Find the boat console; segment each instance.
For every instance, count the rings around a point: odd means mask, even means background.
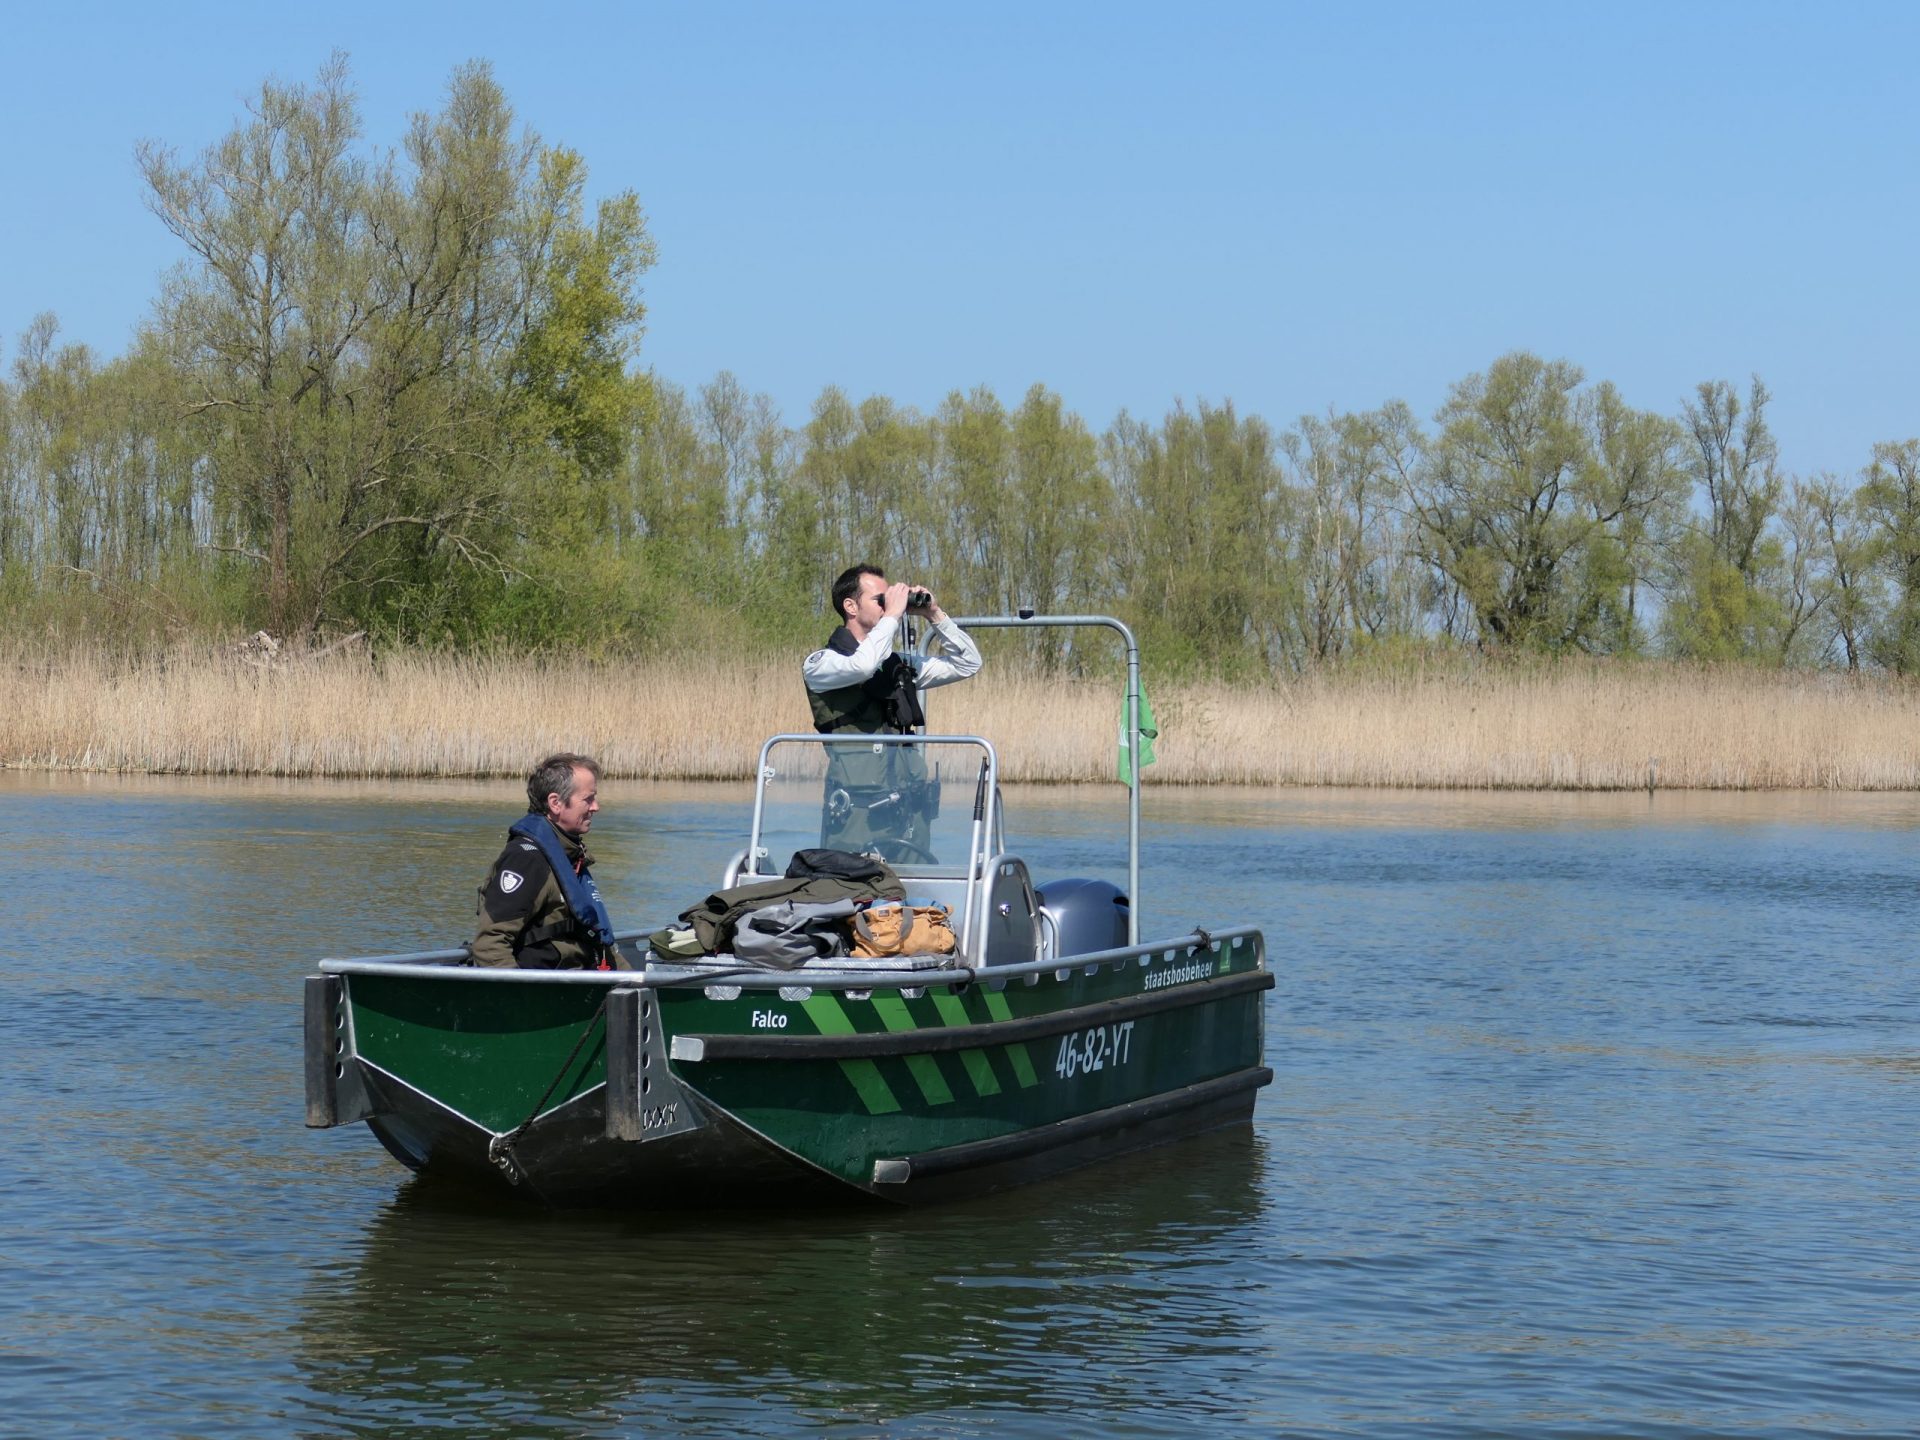
[[[1109,882],[1081,878],[1052,881],[1040,892],[1023,858],[1006,850],[998,756],[990,742],[974,735],[781,734],[766,741],[760,751],[750,845],[729,865],[723,884],[745,884],[781,876],[791,853],[814,847],[860,850],[884,858],[905,884],[909,903],[945,905],[950,911],[959,941],[958,964],[987,969],[1113,949],[1127,944],[1128,897]]]

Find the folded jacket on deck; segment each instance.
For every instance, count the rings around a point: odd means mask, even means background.
[[[829,876],[795,879],[781,878],[732,887],[711,893],[702,903],[680,914],[680,922],[694,930],[705,953],[720,953],[730,948],[739,918],[749,912],[785,902],[821,904],[839,900],[872,901],[878,899],[904,901],[906,891],[889,867],[879,878],[857,881]]]

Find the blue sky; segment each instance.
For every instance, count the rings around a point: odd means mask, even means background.
[[[584,154],[599,192],[632,187],[645,204],[661,257],[648,278],[647,364],[691,387],[728,368],[799,422],[827,383],[931,409],[951,390],[986,384],[1011,403],[1038,380],[1101,429],[1122,409],[1157,418],[1178,398],[1224,400],[1274,421],[1401,398],[1429,416],[1452,383],[1516,347],[1573,360],[1639,405],[1673,412],[1700,379],[1764,377],[1788,469],[1856,472],[1875,442],[1920,435],[1920,84],[1920,4],[1055,5],[338,3],[296,8],[187,3],[20,9],[0,44],[0,355],[40,310],[58,314],[64,337],[119,354],[180,251],[144,208],[131,151],[145,137],[195,153],[230,128],[262,78],[310,79],[334,47],[349,52],[369,142],[394,144],[410,111],[437,107],[454,65],[486,58],[527,126]]]

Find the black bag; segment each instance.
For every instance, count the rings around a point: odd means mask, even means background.
[[[829,848],[813,848],[795,852],[785,872],[787,879],[806,879],[828,877],[858,882],[896,879],[890,867],[877,857]]]

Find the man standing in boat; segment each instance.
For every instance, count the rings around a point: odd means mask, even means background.
[[[948,617],[930,591],[900,582],[889,583],[882,569],[864,564],[849,568],[836,578],[830,593],[833,612],[841,622],[824,647],[807,656],[802,669],[816,730],[822,733],[907,734],[925,726],[920,692],[973,677],[982,660],[974,641]],[[821,845],[844,850],[880,849],[883,858],[930,861],[926,829],[937,812],[938,788],[918,747],[885,746],[878,752],[833,746],[829,757]],[[927,618],[943,652],[919,657],[893,649],[904,616]]]
[[[601,767],[591,757],[561,752],[543,759],[528,778],[529,812],[509,828],[507,843],[479,891],[480,931],[469,947],[474,965],[506,968],[627,969],[614,946],[611,922],[591,873],[592,860],[583,843],[598,808],[597,787]]]

